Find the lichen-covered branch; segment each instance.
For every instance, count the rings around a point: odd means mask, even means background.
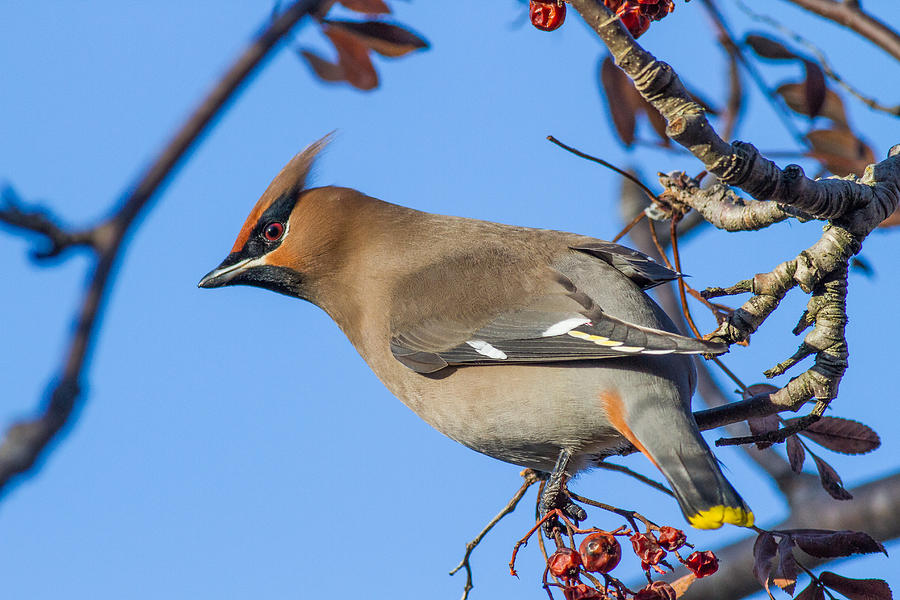
[[[705,188],[700,188],[698,181],[688,177],[682,171],[668,174],[659,174],[659,180],[666,190],[659,196],[673,204],[693,208],[715,227],[728,231],[746,231],[759,230],[792,217],[808,221],[809,216],[791,207],[772,202],[745,200],[724,184],[717,182]]]
[[[616,63],[633,81],[637,89],[667,120],[667,135],[688,150],[703,163],[707,171],[717,176],[726,184],[738,187],[758,200],[769,200],[793,207],[817,218],[834,219],[857,209],[887,200],[887,206],[896,207],[899,199],[896,183],[900,178],[900,160],[893,151],[890,157],[878,165],[883,166],[879,177],[874,176],[864,183],[845,179],[811,180],[805,176],[801,167],[791,164],[783,170],[766,158],[751,144],[737,141],[730,144],[721,139],[707,120],[705,112],[690,96],[670,65],[658,60],[638,44],[605,6],[596,0],[571,0],[571,4],[598,34],[609,49]],[[894,210],[884,212],[881,207],[867,214],[866,223],[870,231]]]
[[[15,477],[29,470],[53,438],[69,421],[79,394],[85,360],[93,343],[100,314],[112,281],[113,268],[125,245],[126,237],[139,214],[145,210],[162,183],[172,174],[195,144],[265,58],[300,19],[318,8],[323,0],[297,0],[274,17],[259,33],[216,84],[130,191],[123,196],[118,208],[110,219],[94,228],[81,233],[67,233],[51,218],[22,213],[13,205],[0,210],[0,219],[19,228],[40,233],[49,239],[53,245],[50,252],[74,245],[87,245],[93,248],[97,261],[83,298],[61,370],[51,386],[45,406],[38,416],[12,425],[0,444],[0,491]]]

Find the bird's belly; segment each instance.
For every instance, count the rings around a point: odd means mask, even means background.
[[[602,456],[613,454],[627,442],[610,423],[600,397],[603,392],[614,391],[629,379],[620,370],[601,367],[596,363],[581,362],[547,366],[508,365],[458,368],[439,373],[437,377],[427,377],[410,371],[401,378],[402,385],[389,385],[390,390],[434,428],[469,448],[503,461],[530,468],[551,471],[561,449],[569,449],[574,457],[571,472],[582,470]]]

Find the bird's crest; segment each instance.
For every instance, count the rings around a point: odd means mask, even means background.
[[[333,130],[297,154],[282,168],[264,192],[248,216],[232,248],[232,252],[240,251],[248,240],[261,215],[278,200],[288,197],[296,198],[304,188],[311,169],[317,156],[321,151],[331,140],[334,134]]]

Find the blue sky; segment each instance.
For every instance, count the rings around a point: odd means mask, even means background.
[[[0,577],[9,598],[308,597],[458,597],[464,579],[447,576],[469,540],[519,486],[518,469],[469,451],[429,428],[384,389],[326,315],[311,305],[254,288],[197,290],[197,280],[224,257],[251,206],[276,172],[297,150],[335,128],[338,136],[316,166],[316,182],[350,186],[386,200],[433,212],[572,231],[609,239],[619,230],[616,176],[549,145],[548,133],[617,164],[645,172],[701,169],[692,158],[650,150],[628,153],[614,140],[594,78],[601,45],[575,16],[554,35],[515,25],[523,7],[515,1],[437,3],[393,1],[398,17],[428,38],[433,49],[401,60],[378,60],[383,87],[370,95],[318,83],[288,48],[274,56],[164,189],[128,245],[89,366],[83,409],[36,476],[20,482],[0,501]],[[30,201],[45,203],[67,223],[84,224],[103,217],[272,10],[267,2],[98,3],[5,3],[0,9],[0,178]],[[3,269],[0,424],[31,413],[58,366],[84,280],[88,258],[78,253],[47,269],[28,262],[29,241],[2,233],[0,255]],[[878,232],[867,241],[862,254],[876,268],[874,279],[853,275],[850,302],[851,365],[833,412],[877,426],[885,445],[869,457],[844,457],[822,451],[850,487],[896,470],[900,444],[891,387],[883,378],[888,342],[899,332],[884,310],[900,292],[900,276],[891,261],[900,251],[897,234]],[[726,284],[770,268],[816,240],[820,225],[786,223],[759,234],[726,234],[705,229],[683,247],[683,263],[696,287]],[[699,3],[679,3],[673,16],[654,26],[641,41],[712,98],[722,97],[725,67]],[[897,100],[897,63],[835,27],[768,0],[755,5],[820,42],[839,71],[887,104]],[[531,525],[530,499],[474,552],[475,598],[541,598],[540,561],[534,544],[521,555],[520,581],[505,572],[512,543]],[[796,291],[755,337],[751,348],[732,351],[726,362],[749,383],[761,381],[761,371],[794,352],[797,342],[789,333],[806,300]],[[667,498],[612,473],[598,472],[581,477],[572,488],[583,494],[645,512],[659,522],[679,524],[682,517]],[[738,449],[717,452],[763,525],[780,521],[787,509]],[[756,92],[739,136],[766,150],[790,149],[790,141]],[[847,100],[850,118],[882,158],[898,140],[898,122]],[[850,561],[836,570],[850,576],[885,576],[898,588],[897,558]],[[743,534],[736,530],[690,535],[700,547],[713,547]],[[869,3],[886,22],[900,24],[900,7],[891,2]],[[800,76],[797,66],[764,68],[771,83]],[[308,26],[297,29],[296,40],[325,50],[320,36]],[[592,512],[594,524],[614,529],[620,522]],[[625,464],[653,475],[645,460],[635,455]],[[626,580],[638,574],[634,562],[621,569]]]

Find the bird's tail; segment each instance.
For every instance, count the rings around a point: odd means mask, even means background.
[[[685,517],[693,527],[701,529],[717,529],[725,523],[748,527],[754,524],[754,515],[741,497],[722,473],[714,457],[701,438],[702,446],[691,444],[688,448],[682,447],[672,454],[660,456],[657,460],[659,467],[670,483]]]
[[[724,476],[714,456],[703,439],[690,413],[682,409],[666,410],[665,401],[649,399],[630,403],[629,410],[618,412],[615,400],[604,398],[612,424],[656,465],[669,482],[687,521],[694,527],[702,529],[716,529],[726,523],[747,527],[753,526],[753,514],[741,497]]]

